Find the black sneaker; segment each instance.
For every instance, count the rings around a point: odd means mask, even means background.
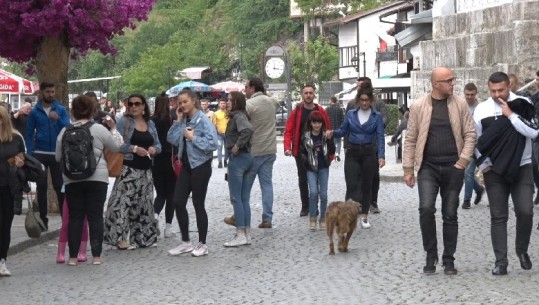
[[[223,166],[222,162],[219,162],[218,164],[218,168],[223,168]]]
[[[300,217],[307,216],[309,213],[308,208],[302,208],[300,212]]]
[[[474,204],[476,205],[480,203],[485,192],[485,187],[481,187],[481,190],[477,193],[476,194],[475,201],[474,199]]]
[[[464,200],[464,201],[462,205],[462,209],[470,209],[471,207],[470,200]]]
[[[436,271],[436,265],[438,261],[438,259],[436,258],[431,258],[427,257],[426,261],[426,265],[423,268],[423,273],[428,274],[434,274]]]
[[[338,163],[339,162],[341,161],[340,157],[341,156],[337,155],[336,154],[335,159]]]
[[[224,167],[227,167],[228,165],[228,163],[225,159],[224,163]]]
[[[444,263],[444,274],[447,275],[456,275],[457,273],[457,269],[455,269],[454,264],[453,262],[446,262],[448,263]]]

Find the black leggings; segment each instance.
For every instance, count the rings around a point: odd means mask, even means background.
[[[14,218],[14,200],[11,194],[9,186],[2,186],[0,189],[0,259],[7,259],[8,250],[10,245],[10,239],[12,222]]]
[[[372,200],[372,190],[373,178],[377,170],[378,165],[375,146],[371,144],[361,145],[355,145],[349,144],[349,147],[346,152],[345,165],[346,199],[352,199],[362,204],[362,214],[368,214]]]
[[[176,181],[176,177],[173,172],[171,159],[169,155],[168,157],[159,157],[155,158],[153,167],[152,168],[153,183],[156,191],[156,197],[154,201],[154,209],[155,213],[160,214],[164,206],[165,208],[165,219],[168,224],[172,223],[174,212],[174,205],[173,200]]]
[[[69,217],[68,240],[70,258],[76,258],[79,251],[83,222],[85,215],[88,220],[90,237],[89,238],[91,247],[92,257],[101,257],[104,230],[103,213],[104,203],[106,199],[108,184],[103,182],[93,181],[82,181],[80,182],[70,183],[65,186],[65,193],[69,210]]]
[[[211,162],[211,158],[209,160],[195,168],[191,169],[188,163],[184,162],[179,176],[176,181],[174,197],[174,204],[176,208],[176,214],[182,237],[182,241],[189,241],[189,221],[188,212],[186,207],[189,195],[192,191],[192,199],[196,215],[197,224],[199,235],[199,242],[206,243],[206,239],[208,228],[208,219],[205,207],[205,202],[209,181],[212,173]]]

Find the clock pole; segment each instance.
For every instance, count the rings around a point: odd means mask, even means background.
[[[266,63],[271,60],[275,58],[279,58],[283,62],[284,60],[284,73],[286,80],[286,107],[289,114],[292,108],[291,87],[291,63],[289,59],[288,55],[285,49],[278,45],[274,45],[267,49],[266,54],[265,52]],[[275,75],[270,75],[266,69],[265,75],[271,78],[279,78]]]

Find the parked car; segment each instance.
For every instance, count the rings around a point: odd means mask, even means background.
[[[279,107],[276,112],[276,128],[277,130],[281,135],[284,134],[284,131],[289,112],[285,106],[279,106]]]

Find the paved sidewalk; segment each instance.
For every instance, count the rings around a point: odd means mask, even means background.
[[[262,212],[260,187],[255,181],[251,196],[253,245],[229,249],[222,244],[231,239],[235,229],[223,223],[223,217],[232,214],[227,184],[224,178],[225,168],[218,169],[215,162],[206,201],[209,225],[207,240],[209,256],[196,258],[189,255],[169,256],[167,251],[179,244],[179,236],[164,239],[161,234],[156,247],[124,251],[105,246],[102,255],[105,265],[95,266],[87,262],[75,267],[55,263],[57,249],[54,241],[42,243],[8,258],[8,264],[13,276],[0,278],[1,304],[103,304],[306,304],[464,304],[536,304],[538,297],[539,269],[536,265],[529,271],[522,270],[514,252],[515,218],[512,212],[508,223],[509,275],[496,278],[489,273],[495,261],[490,238],[490,216],[486,200],[468,210],[459,209],[459,237],[455,263],[459,275],[446,277],[438,264],[435,276],[421,273],[425,260],[419,227],[418,191],[402,184],[382,181],[378,201],[382,213],[369,216],[372,228],[367,230],[359,228],[350,240],[350,253],[338,253],[334,256],[328,256],[328,239],[324,231],[309,231],[309,217],[299,217],[300,203],[294,158],[284,157],[280,143],[274,170],[274,213],[272,229],[257,229]],[[330,201],[343,199],[346,189],[344,181],[344,161],[331,164],[328,195]],[[193,206],[190,200],[187,206],[190,218],[189,228],[191,240],[197,243],[198,237]],[[534,264],[538,263],[537,232],[534,227],[529,253]],[[439,253],[442,251],[441,213],[439,208],[436,214]],[[390,166],[394,162],[388,151],[387,161]],[[173,231],[178,232],[179,228],[174,220]],[[164,218],[161,214],[160,222],[162,230]]]

